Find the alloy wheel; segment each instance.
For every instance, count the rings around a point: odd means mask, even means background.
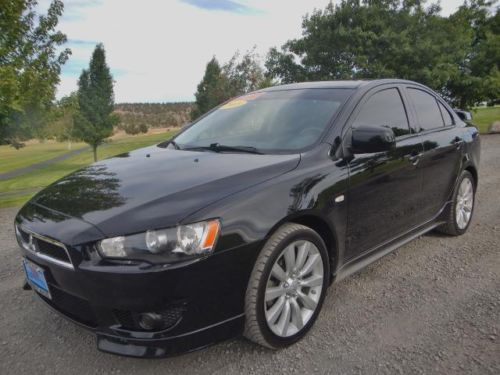
[[[324,270],[321,255],[318,249],[311,241],[299,240],[290,244],[283,250],[274,263],[266,285],[264,307],[267,324],[273,333],[280,337],[288,337],[297,333],[306,325],[313,315],[318,305],[323,288]]]
[[[465,178],[461,181],[456,199],[456,207],[455,211],[456,219],[457,226],[461,229],[465,229],[469,223],[472,213],[474,197],[473,187],[472,182],[469,178]]]

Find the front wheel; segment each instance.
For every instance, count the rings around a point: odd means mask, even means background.
[[[472,174],[468,171],[463,171],[459,179],[459,181],[454,192],[452,203],[447,215],[446,222],[438,228],[439,231],[450,235],[457,236],[466,232],[472,218],[475,200],[475,182]]]
[[[246,294],[245,303],[246,322],[245,327],[245,336],[252,341],[269,348],[276,349],[288,346],[302,338],[311,328],[319,313],[323,302],[328,284],[329,270],[328,254],[323,240],[316,232],[309,228],[298,224],[288,223],[279,228],[267,242],[260,253],[252,272]]]

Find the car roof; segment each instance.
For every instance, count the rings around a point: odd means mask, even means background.
[[[356,89],[361,87],[368,86],[376,86],[380,84],[389,84],[391,83],[396,84],[401,83],[421,85],[415,82],[407,80],[395,79],[378,79],[376,80],[347,80],[325,81],[317,81],[296,83],[280,85],[267,88],[261,91],[278,91],[283,90],[306,89],[319,89],[342,88]]]

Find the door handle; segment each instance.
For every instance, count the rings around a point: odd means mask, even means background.
[[[411,164],[415,166],[418,164],[423,154],[424,153],[411,153],[413,154],[406,155],[406,157]]]
[[[455,137],[452,143],[454,144],[457,149],[460,149],[462,145],[464,142],[465,141],[461,138],[457,136],[458,137]]]

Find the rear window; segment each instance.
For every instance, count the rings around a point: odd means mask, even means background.
[[[453,118],[452,117],[448,110],[446,109],[442,103],[438,102],[439,107],[441,111],[443,119],[445,126],[449,126],[454,124]]]
[[[413,88],[408,88],[408,93],[416,112],[418,123],[419,131],[423,131],[436,128],[443,127],[444,125],[443,119],[435,97],[422,90]]]

